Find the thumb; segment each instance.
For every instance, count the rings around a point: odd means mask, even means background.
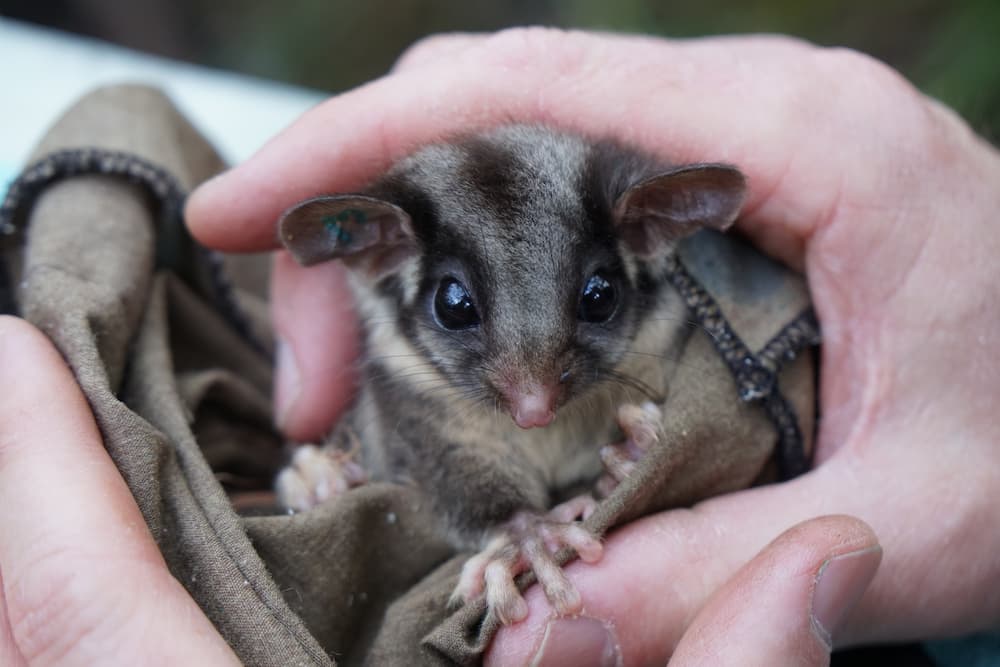
[[[690,667],[696,665],[745,665],[751,656],[755,664],[825,666],[829,664],[833,635],[869,585],[881,560],[881,549],[872,530],[860,520],[846,516],[830,516],[807,521],[791,528],[766,547],[712,596],[682,637],[669,664],[673,667]]]
[[[162,664],[237,664],[235,655],[177,579],[172,577],[134,500],[106,451],[88,404],[59,353],[43,335],[23,320],[0,316],[0,385],[6,389],[0,408],[0,665],[33,664],[85,665],[98,664],[146,664],[152,659]]]

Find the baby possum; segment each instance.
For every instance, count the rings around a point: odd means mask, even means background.
[[[528,610],[512,579],[521,571],[532,569],[553,605],[563,614],[581,611],[582,601],[552,557],[563,547],[572,547],[585,562],[600,559],[602,544],[576,521],[594,510],[593,487],[600,479],[603,493],[614,487],[658,430],[666,382],[687,325],[685,306],[664,277],[676,241],[704,227],[723,229],[732,225],[745,198],[745,179],[735,167],[718,164],[672,166],[611,142],[597,142],[535,126],[509,126],[423,149],[401,162],[361,194],[316,197],[290,208],[279,223],[282,242],[303,265],[339,258],[349,267],[364,329],[363,381],[355,405],[322,449],[303,446],[277,481],[278,496],[286,507],[303,510],[370,477],[415,483],[426,492],[443,518],[456,548],[481,551],[466,564],[454,599],[467,600],[485,591],[488,604],[506,624],[522,619]],[[360,462],[347,454],[360,442]]]

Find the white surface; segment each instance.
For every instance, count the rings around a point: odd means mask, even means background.
[[[68,105],[87,91],[99,85],[128,82],[150,83],[163,88],[185,113],[230,162],[242,161],[304,111],[325,97],[325,93],[203,68],[146,55],[97,41],[0,18],[0,194],[27,158],[31,149],[48,127]]]

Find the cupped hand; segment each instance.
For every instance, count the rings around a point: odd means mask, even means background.
[[[238,665],[237,658],[185,590],[170,574],[131,495],[106,452],[89,407],[61,357],[43,335],[21,320],[0,316],[0,387],[4,387],[0,408],[0,666],[97,664]]]
[[[615,627],[625,664],[665,661],[705,601],[758,551],[790,526],[815,516],[840,512],[862,518],[879,534],[886,557],[868,593],[834,639],[841,644],[931,637],[968,632],[1000,623],[1000,533],[993,518],[1000,492],[1000,424],[994,409],[1000,390],[1000,229],[1000,157],[949,110],[920,94],[893,71],[861,55],[777,38],[729,38],[681,42],[540,30],[513,30],[486,37],[458,36],[430,39],[410,51],[391,75],[316,106],[251,160],[194,192],[187,211],[192,230],[204,243],[230,251],[273,248],[275,221],[286,206],[317,193],[353,191],[415,147],[458,132],[511,121],[544,123],[593,135],[616,137],[676,162],[728,161],[750,175],[750,196],[740,225],[763,249],[806,272],[824,333],[820,421],[815,470],[791,482],[731,494],[631,524],[609,536],[604,559],[596,565],[572,564],[567,570],[584,598],[587,616]],[[274,293],[278,331],[285,343],[280,359],[278,401],[283,427],[294,438],[313,437],[326,429],[349,398],[347,362],[353,353],[342,334],[353,331],[341,274],[334,265],[306,271],[279,257]],[[532,590],[528,620],[502,630],[493,645],[493,656],[516,664],[540,644],[550,613],[543,596]]]

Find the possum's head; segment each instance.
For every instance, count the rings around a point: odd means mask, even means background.
[[[517,424],[525,428],[548,425],[557,408],[597,383],[616,380],[615,369],[634,337],[650,294],[658,288],[658,271],[678,240],[702,227],[725,229],[735,220],[745,194],[745,178],[732,166],[704,164],[670,168],[633,151],[536,127],[512,126],[426,148],[404,160],[362,194],[317,197],[290,208],[279,223],[282,242],[303,265],[339,258],[372,287],[369,298],[384,300],[396,321],[398,333],[451,383],[477,402],[506,409]]]

